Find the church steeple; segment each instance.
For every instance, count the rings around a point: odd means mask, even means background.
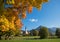
[[[25,27],[25,34],[28,34],[27,27]]]

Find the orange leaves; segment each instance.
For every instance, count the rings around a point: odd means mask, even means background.
[[[13,13],[16,15],[20,14],[19,13],[17,10],[18,9],[13,9]]]
[[[24,11],[22,14],[22,18],[26,18],[26,13]]]
[[[5,32],[5,26],[3,25],[1,27],[3,32],[4,30]]]
[[[15,22],[16,26],[19,28],[21,28],[23,24],[22,23],[20,19],[17,19]]]
[[[31,13],[32,11],[33,6],[31,5],[29,5],[28,8],[28,12]]]
[[[16,4],[21,2],[20,1],[20,0],[14,0]]]
[[[3,27],[2,28],[2,32],[9,31],[9,28],[6,28],[5,26]]]
[[[18,7],[20,3],[20,0],[14,0],[15,2],[14,7]]]
[[[30,14],[32,11],[33,7],[37,7],[35,8],[40,9],[42,7],[39,5],[43,5],[41,4],[48,1],[49,0],[6,0],[6,2],[8,5],[12,5],[14,7],[9,7],[5,9],[3,8],[5,6],[1,5],[1,8],[0,9],[1,9],[0,14],[4,15],[1,19],[0,17],[0,26],[2,29],[2,31],[5,31],[6,29],[6,31],[10,29],[14,31],[19,28],[21,28],[23,24],[22,24],[21,20],[18,16],[20,13],[21,17],[20,15],[21,18],[26,18],[26,12],[27,10]],[[1,11],[4,9],[4,13],[2,12]],[[2,3],[1,2],[1,4],[2,4]],[[1,15],[0,16],[1,18]],[[5,17],[4,18],[4,16],[5,16]],[[2,27],[2,25],[3,25],[3,26]],[[16,27],[17,27],[17,28],[16,29]]]
[[[22,27],[22,23],[19,17],[18,18],[19,11],[17,9],[13,8],[8,8],[7,10],[7,14],[5,14],[6,17],[9,22],[8,26],[9,24],[9,27],[4,27],[6,28],[1,30],[3,31],[7,28],[11,29],[9,30],[17,31],[15,30]],[[16,23],[15,24],[15,22],[16,22]],[[7,24],[6,23],[6,25],[7,25]],[[2,26],[2,28],[3,28],[3,27]],[[17,27],[17,28],[16,29],[16,27]]]

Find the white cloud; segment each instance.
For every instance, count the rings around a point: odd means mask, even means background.
[[[33,22],[37,22],[39,20],[37,19],[31,19],[28,21]]]

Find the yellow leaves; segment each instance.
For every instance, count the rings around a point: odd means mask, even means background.
[[[5,26],[4,25],[0,26],[5,29]]]
[[[6,31],[6,27],[3,25],[1,25],[1,27],[2,31]]]
[[[14,23],[10,22],[9,25],[9,29],[15,31],[16,29]]]
[[[15,31],[16,29],[14,22],[15,21],[15,17],[13,16],[11,19],[11,21],[8,21],[8,20],[4,15],[0,17],[0,29],[4,32],[5,31],[9,31],[9,29]],[[18,23],[20,22],[19,20]]]
[[[10,29],[14,31],[19,28],[21,28],[23,24],[22,23],[19,17],[18,16],[20,13],[21,17],[20,15],[21,18],[26,18],[26,12],[27,10],[30,14],[32,11],[33,7],[36,7],[37,9],[41,9],[41,7],[42,3],[47,2],[49,1],[47,0],[6,0],[6,3],[9,5],[13,5],[13,7],[9,7],[4,10],[2,9],[5,9],[3,7],[5,6],[1,5],[0,10],[1,8],[0,13],[1,14],[3,15],[0,15],[0,29],[2,29],[2,31],[8,31]],[[1,2],[0,4],[2,4]],[[3,10],[4,12],[2,12]],[[17,27],[17,28],[16,29],[16,27]]]
[[[1,26],[3,33],[5,31],[9,31],[9,28],[8,28],[4,25]]]
[[[36,0],[32,0],[34,1]]]
[[[6,0],[6,4],[15,4],[14,0]]]
[[[2,31],[8,31],[9,29],[9,22],[4,15],[0,17],[0,29],[2,29]]]
[[[1,16],[0,20],[0,24],[2,21],[3,25],[7,25],[8,28],[9,26],[8,25],[9,23],[5,16]]]

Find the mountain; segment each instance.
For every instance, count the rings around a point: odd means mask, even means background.
[[[51,33],[49,34],[55,35],[56,29],[56,27],[51,27],[53,28],[48,28],[48,31]]]
[[[56,27],[51,27],[53,28],[48,28],[48,32],[49,31],[51,35],[55,35],[56,29]],[[42,26],[40,26],[36,28],[37,29],[34,29],[39,31]]]

